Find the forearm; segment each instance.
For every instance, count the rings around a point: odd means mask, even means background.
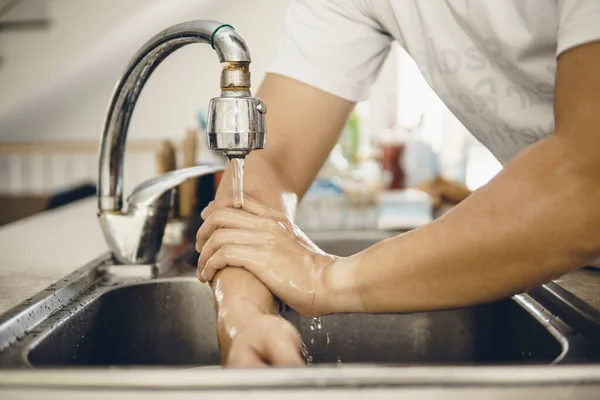
[[[600,254],[600,213],[597,206],[600,195],[600,185],[597,172],[600,167],[597,156],[585,148],[585,143],[574,144],[558,132],[518,156],[489,184],[477,191],[445,216],[422,228],[380,243],[332,267],[325,282],[339,295],[333,296],[326,312],[353,311],[384,312],[389,311],[402,312],[457,307],[495,300],[526,290],[567,272],[592,260]]]

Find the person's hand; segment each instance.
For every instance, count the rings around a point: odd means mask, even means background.
[[[278,297],[297,311],[307,316],[318,316],[324,314],[319,302],[315,300],[322,289],[322,276],[324,271],[336,261],[337,257],[325,253],[315,245],[283,214],[270,209],[247,196],[242,209],[232,209],[233,201],[231,197],[214,201],[202,212],[203,224],[197,234],[196,249],[201,253],[198,262],[197,276],[202,282],[211,281],[217,271],[228,266],[244,268],[253,274]]]
[[[301,343],[299,334],[293,325],[284,319],[275,315],[264,314],[256,318],[241,331],[234,336],[229,347],[225,362],[226,367],[246,368],[274,366],[279,367],[303,367],[304,363],[301,353]]]

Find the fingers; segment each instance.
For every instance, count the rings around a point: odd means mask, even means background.
[[[214,232],[219,229],[232,229],[262,231],[267,231],[282,228],[280,225],[282,223],[269,218],[258,216],[245,211],[228,208],[222,208],[211,213],[204,222],[198,231],[196,237],[196,250],[201,251],[205,244]]]
[[[264,353],[267,359],[267,362],[272,365],[284,367],[300,367],[304,366],[304,362],[301,353],[300,339],[297,333],[292,333],[292,335],[278,336],[269,340],[268,343],[263,343],[265,346]]]
[[[197,274],[201,282],[206,282],[212,280],[217,271],[228,266],[244,268],[254,274],[260,280],[268,286],[263,280],[268,274],[266,270],[267,260],[278,257],[263,249],[246,246],[229,244],[221,247],[208,259],[203,270],[198,269]]]
[[[259,231],[228,229],[219,229],[212,234],[202,248],[198,248],[198,242],[196,249],[200,254],[197,265],[199,271],[203,270],[207,262],[214,254],[218,249],[226,245],[235,245],[250,246],[260,248],[264,248],[268,246],[268,244],[274,240],[274,236],[266,232]]]
[[[285,367],[303,367],[304,363],[299,346],[296,346],[294,342],[280,338],[269,338],[265,337],[256,344],[257,348],[251,344],[238,342],[233,344],[228,356],[226,363],[227,367],[238,368],[258,368],[270,366]]]
[[[270,365],[280,367],[301,367],[305,365],[301,353],[301,347],[300,336],[294,327],[286,321],[276,316],[268,316],[258,329],[251,331],[244,336],[244,333],[234,339],[229,352],[226,364],[228,367],[243,368],[265,367]]]
[[[261,357],[259,352],[254,347],[247,343],[239,341],[233,342],[226,361],[226,366],[234,368],[255,368],[266,367],[268,366],[267,362]]]

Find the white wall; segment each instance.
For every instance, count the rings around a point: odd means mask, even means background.
[[[283,26],[288,0],[107,0],[100,1],[53,0],[52,9],[55,26],[46,34],[41,33],[0,35],[0,45],[7,60],[5,67],[0,70],[0,140],[10,141],[65,140],[93,140],[99,137],[105,111],[113,87],[131,56],[150,36],[175,23],[195,19],[212,19],[230,23],[244,38],[251,49],[253,82],[254,90],[262,79]],[[137,105],[130,131],[130,138],[181,138],[186,128],[194,125],[198,110],[207,106],[209,99],[219,95],[219,77],[220,67],[214,51],[205,45],[191,45],[176,52],[161,65],[150,79]]]

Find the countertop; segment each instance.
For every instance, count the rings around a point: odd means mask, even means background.
[[[81,267],[107,250],[96,216],[97,202],[94,198],[80,201],[54,210],[41,213],[0,227],[0,314],[25,300],[76,269]]]

